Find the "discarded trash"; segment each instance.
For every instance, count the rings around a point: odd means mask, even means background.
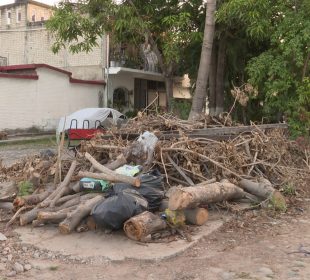
[[[80,181],[80,191],[95,191],[104,192],[108,190],[110,185],[109,184],[107,181],[103,180],[88,178],[82,178]]]
[[[142,166],[138,165],[139,166],[123,165],[115,170],[116,173],[124,175],[133,177],[142,171]]]
[[[108,198],[102,202],[96,205],[92,210],[91,214],[94,219],[96,224],[99,226],[110,229],[121,229],[125,221],[134,216],[139,214],[148,209],[148,203],[136,190],[126,189]]]

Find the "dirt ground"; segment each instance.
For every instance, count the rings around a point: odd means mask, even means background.
[[[213,233],[194,246],[183,253],[170,259],[149,261],[129,260],[114,262],[98,258],[90,260],[77,257],[60,258],[48,252],[39,251],[34,248],[30,248],[18,241],[18,237],[13,232],[7,235],[8,241],[0,241],[0,279],[65,279],[99,279],[116,280],[120,279],[133,280],[200,280],[209,279],[213,280],[246,279],[280,279],[305,280],[310,279],[310,198],[300,198],[295,199],[288,212],[283,214],[268,212],[261,210],[253,210],[243,213],[235,214],[232,220],[224,225],[221,229]],[[17,260],[30,271],[15,274],[13,268]],[[141,245],[141,250],[148,250],[148,245]],[[0,232],[3,232],[4,223],[0,223]]]

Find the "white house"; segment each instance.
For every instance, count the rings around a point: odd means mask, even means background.
[[[48,130],[55,129],[58,122],[61,117],[72,113],[77,110],[87,107],[103,107],[103,98],[105,83],[104,81],[88,80],[82,80],[73,78],[71,72],[45,64],[29,64],[25,65],[17,65],[0,67],[0,130],[11,129],[26,129],[34,127],[44,130]]]

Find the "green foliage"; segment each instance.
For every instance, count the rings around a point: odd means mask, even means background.
[[[297,195],[296,194],[296,188],[290,183],[286,184],[283,188],[282,193],[287,196]]]
[[[289,103],[289,107],[286,112],[288,119],[289,124],[291,129],[292,135],[294,138],[298,136],[304,135],[305,136],[310,137],[310,78],[305,78],[298,86],[296,90],[296,94],[295,98],[291,98]]]
[[[187,120],[191,109],[191,100],[183,99],[179,99],[181,100],[174,99],[172,102],[172,108],[173,112],[177,115],[182,119]]]
[[[136,110],[130,110],[132,111],[128,111],[124,114],[128,117],[126,118],[133,118],[137,116],[138,111]]]
[[[310,30],[310,10],[306,9],[307,1],[296,1],[294,6],[284,1],[277,1],[279,5],[276,7],[279,15],[277,19],[273,24],[272,32],[270,34],[270,47],[259,55],[251,60],[247,68],[250,83],[258,87],[260,94],[258,98],[263,105],[262,109],[265,116],[272,120],[277,120],[277,115],[281,114],[288,120],[293,136],[304,135],[309,134],[310,119],[309,114],[309,96],[310,92],[309,79],[305,76],[309,76],[309,52]]]
[[[18,185],[18,196],[24,196],[32,194],[34,190],[33,188],[33,184],[31,182],[27,181],[21,181]]]

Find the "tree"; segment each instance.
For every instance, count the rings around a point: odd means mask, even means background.
[[[158,60],[158,64],[165,78],[166,92],[169,107],[173,94],[173,76],[177,69],[177,65],[182,57],[182,51],[192,40],[196,40],[197,34],[194,24],[194,19],[188,11],[188,8],[199,1],[186,1],[182,2],[175,0],[168,1],[160,0],[145,1],[143,0],[127,0],[118,4],[111,0],[86,0],[67,1],[60,2],[60,3],[53,16],[46,26],[55,34],[55,42],[53,46],[53,51],[56,52],[69,45],[69,50],[73,52],[90,51],[96,44],[98,36],[102,37],[104,33],[112,33],[116,41],[121,42],[130,42],[138,47],[143,43],[150,44],[151,50],[155,53]]]
[[[210,70],[212,49],[214,34],[215,24],[215,20],[216,0],[208,0],[206,6],[206,13],[204,33],[200,60],[195,92],[193,99],[191,111],[189,117],[189,119],[195,120],[201,115],[206,99],[207,82]]]

